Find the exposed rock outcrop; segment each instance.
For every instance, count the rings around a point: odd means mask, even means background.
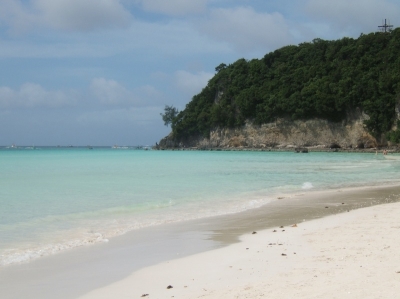
[[[359,114],[357,118],[336,123],[321,119],[317,119],[302,121],[298,120],[294,121],[282,119],[279,119],[275,122],[258,126],[248,123],[244,126],[240,128],[216,128],[210,132],[210,138],[194,138],[178,143],[173,141],[171,135],[166,137],[160,141],[159,148],[185,147],[208,148],[289,148],[304,147],[339,148],[371,148],[377,146],[377,141],[364,127],[363,122],[368,116],[364,114]]]

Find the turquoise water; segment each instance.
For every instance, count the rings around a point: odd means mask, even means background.
[[[391,183],[399,179],[400,162],[384,160],[381,155],[348,153],[320,153],[298,154],[290,152],[241,152],[185,151],[118,150],[109,148],[38,148],[33,149],[0,149],[0,265],[22,262],[75,247],[98,242],[107,242],[109,238],[136,229],[147,226],[237,212],[258,207],[276,199],[279,195],[327,189]]]

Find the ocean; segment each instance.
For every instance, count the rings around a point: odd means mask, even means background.
[[[400,174],[400,162],[385,160],[382,155],[366,153],[314,152],[299,154],[291,152],[231,151],[166,151],[140,150],[130,147],[115,149],[108,147],[81,148],[30,147],[26,148],[0,148],[0,266],[22,263],[77,247],[95,243],[112,241],[112,237],[140,228],[169,223],[240,212],[266,205],[279,197],[320,190],[390,184],[398,181]]]

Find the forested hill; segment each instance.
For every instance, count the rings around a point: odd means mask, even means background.
[[[296,46],[292,45],[284,47],[266,55],[261,59],[246,60],[240,59],[229,65],[222,64],[217,67],[215,75],[201,92],[193,97],[184,110],[172,118],[171,124],[174,141],[181,141],[194,136],[208,136],[213,128],[244,126],[246,120],[256,125],[270,122],[280,118],[287,118],[293,120],[319,118],[335,121],[339,121],[346,117],[346,112],[358,107],[370,117],[366,122],[367,128],[375,137],[390,130],[396,118],[395,107],[400,98],[400,27],[389,33],[378,33],[362,34],[358,39],[346,38],[334,41],[318,39]]]

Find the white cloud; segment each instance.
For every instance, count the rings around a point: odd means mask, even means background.
[[[344,31],[359,31],[355,33],[368,33],[368,31],[377,31],[382,19],[387,18],[393,20],[397,19],[400,12],[400,5],[387,0],[352,0],[354,1],[342,0],[329,1],[325,0],[308,0],[306,6],[306,10],[311,18],[319,21],[323,23],[329,23],[335,31],[339,30]]]
[[[198,32],[197,28],[187,21],[172,21],[164,23],[153,23],[134,20],[129,28],[121,30],[111,30],[86,33],[68,32],[57,32],[45,30],[36,33],[35,38],[20,38],[12,39],[0,37],[0,57],[54,57],[58,58],[73,57],[110,57],[117,55],[133,56],[127,59],[155,61],[164,57],[173,58],[191,55],[230,53],[230,49],[225,45],[214,41]]]
[[[157,89],[150,85],[141,86],[132,90],[129,90],[115,80],[108,80],[104,78],[96,78],[92,80],[89,88],[91,93],[99,103],[109,108],[122,107],[126,108],[141,107],[147,107],[157,105],[162,97],[162,94]]]
[[[31,9],[30,5],[24,4],[19,0],[0,0],[0,25],[4,25],[8,27],[10,31],[15,32],[23,32],[30,28],[32,24],[36,22],[37,18],[33,13]]]
[[[76,95],[72,92],[67,93],[62,91],[47,91],[40,85],[32,83],[24,83],[18,90],[14,90],[6,86],[0,87],[0,107],[7,109],[14,108],[34,108],[38,107],[57,108],[74,105],[76,102]]]
[[[198,13],[202,13],[206,11],[207,5],[208,0],[167,0],[169,1],[163,0],[139,0],[135,2],[141,3],[143,10],[150,12],[158,13],[173,16],[180,16],[188,14]]]
[[[199,27],[208,35],[221,42],[225,42],[231,44],[237,49],[241,51],[248,51],[253,52],[261,50],[265,52],[285,45],[289,43],[291,39],[288,26],[283,16],[279,13],[267,13],[257,12],[251,7],[239,7],[235,8],[221,8],[211,10],[209,20]]]
[[[148,107],[136,108],[130,107],[132,108],[122,109],[121,108],[106,110],[101,110],[85,112],[77,117],[77,121],[82,124],[88,124],[101,125],[117,123],[134,124],[148,124],[152,123],[157,120],[161,119],[159,114],[162,109],[161,107]]]
[[[134,90],[135,94],[136,94],[141,98],[144,105],[145,106],[152,106],[160,104],[160,103],[164,102],[164,95],[157,89],[153,86],[149,85],[144,85]]]
[[[131,15],[118,0],[30,0],[26,1],[16,0],[2,0],[0,3],[0,21],[8,27],[10,31],[20,33],[42,27],[72,31],[87,31],[100,29],[128,27],[131,20]]]
[[[90,89],[91,93],[103,104],[113,106],[135,104],[135,99],[133,94],[123,86],[116,81],[112,80],[108,80],[103,78],[96,78],[91,81]]]
[[[180,70],[175,73],[175,84],[177,88],[191,97],[200,92],[206,86],[208,82],[215,74],[204,72],[199,72],[194,74],[183,70]]]
[[[54,28],[72,30],[91,30],[100,28],[125,27],[129,26],[131,14],[121,5],[119,0],[38,0],[34,0],[35,6],[41,11],[45,21]]]

